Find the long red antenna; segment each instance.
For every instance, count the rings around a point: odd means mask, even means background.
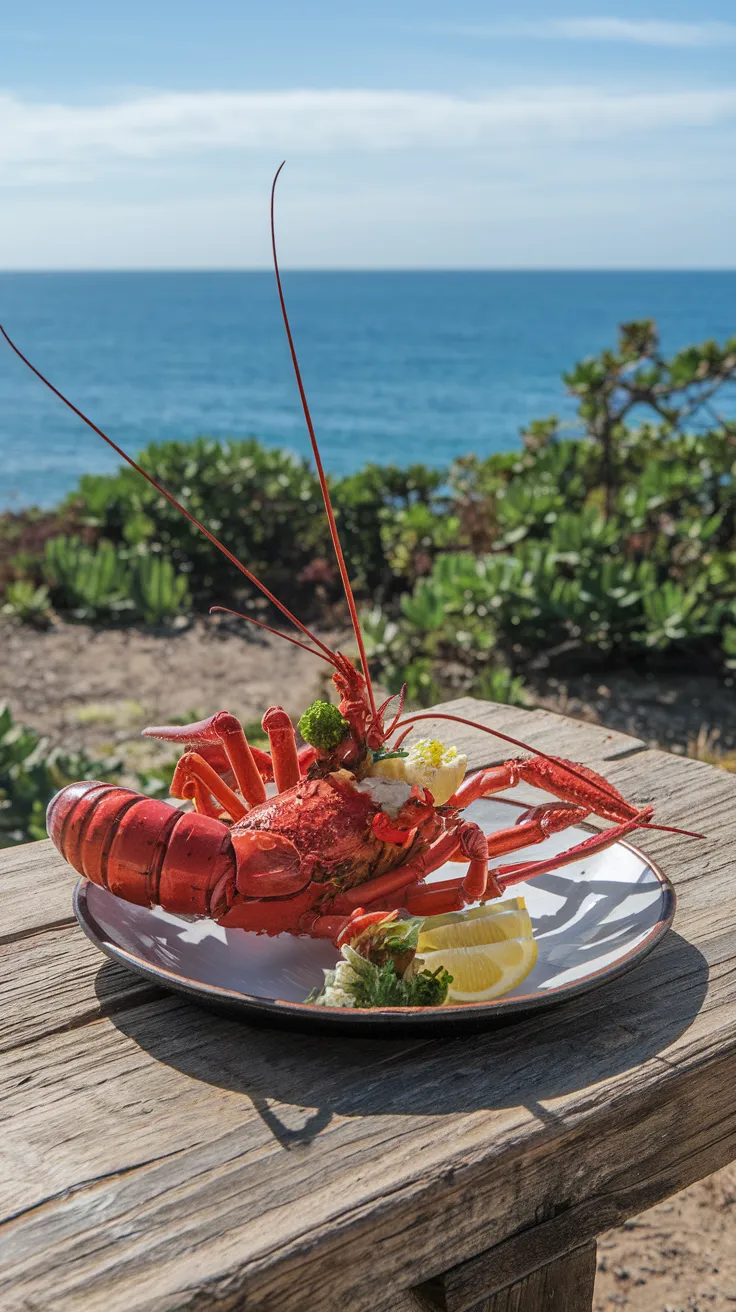
[[[373,719],[377,719],[376,707],[364,643],[353,593],[341,545],[323,466],[295,349],[284,297],[277,254],[275,230],[275,193],[277,181],[285,163],[283,160],[274,177],[271,192],[271,236],[274,267],[280,304],[294,371],[315,460],[334,548],[356,639]]]
[[[181,513],[244,575],[279,609],[284,616],[321,649],[334,665],[334,653],[314,634],[245,566],[227,549],[225,545],[172,495],[107,435],[40,372],[12,341],[1,323],[0,332],[13,351],[50,391],[54,393],[60,400],[150,484],[176,509]]]

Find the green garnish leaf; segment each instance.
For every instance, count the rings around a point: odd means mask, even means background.
[[[395,919],[376,923],[371,925],[352,941],[352,948],[370,960],[374,960],[378,954],[413,953],[417,950],[419,932],[424,919],[411,917],[403,920]]]
[[[312,991],[306,1001],[318,1005],[354,1008],[373,1008],[419,1006],[440,1006],[445,1002],[452,977],[443,966],[432,972],[424,970],[412,976],[403,976],[398,973],[392,960],[379,965],[370,962],[346,945],[342,950],[342,960],[334,970],[326,971],[323,989]]]

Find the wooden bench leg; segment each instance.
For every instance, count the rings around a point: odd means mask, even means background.
[[[463,1298],[456,1300],[450,1290],[443,1288],[442,1277],[410,1292],[417,1312],[464,1312],[592,1312],[596,1269],[596,1241],[590,1241],[551,1260],[527,1273],[521,1278],[500,1288],[493,1288],[492,1276],[488,1283],[488,1292],[470,1304]]]
[[[511,1285],[489,1296],[473,1307],[472,1312],[592,1312],[596,1267],[596,1243],[591,1242],[561,1257],[557,1258]]]

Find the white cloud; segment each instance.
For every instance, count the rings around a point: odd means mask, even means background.
[[[573,39],[625,42],[659,46],[688,47],[707,46],[736,42],[736,24],[711,21],[700,22],[676,22],[653,20],[633,20],[601,17],[560,20],[550,22],[549,27],[561,36]]]
[[[247,93],[154,93],[115,103],[86,106],[31,102],[0,94],[0,182],[11,185],[61,182],[85,169],[123,160],[163,160],[194,152],[268,152],[272,154],[436,149],[497,151],[535,143],[595,140],[656,130],[711,127],[736,118],[736,88],[648,93],[612,94],[590,88],[516,89],[472,98],[432,92],[349,90],[297,90]]]
[[[557,39],[630,43],[663,47],[694,48],[736,43],[736,24],[714,21],[692,22],[680,22],[640,19],[621,19],[613,17],[538,20],[476,25],[443,25],[442,30],[456,35],[480,38],[524,37],[542,39]]]

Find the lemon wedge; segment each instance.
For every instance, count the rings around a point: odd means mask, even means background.
[[[466,947],[450,947],[421,953],[423,968],[431,972],[443,966],[454,979],[448,988],[447,1004],[486,1002],[500,997],[519,985],[531,972],[537,960],[537,945],[533,938],[525,937]]]
[[[376,777],[406,782],[405,767],[405,758],[400,756],[395,756],[377,760],[372,764],[369,770],[369,777]]]
[[[406,781],[410,784],[428,788],[432,793],[435,805],[440,806],[445,804],[455,792],[464,778],[467,768],[467,756],[458,752],[454,746],[446,746],[438,740],[421,739],[410,745],[404,764]]]
[[[502,900],[498,900],[468,909],[425,918],[421,930],[421,934],[429,934],[441,926],[453,924],[465,924],[472,920],[492,917],[505,912],[527,910],[524,897],[516,897]]]
[[[495,914],[481,917],[470,917],[465,920],[427,928],[426,923],[419,932],[418,949],[420,953],[435,949],[478,946],[513,939],[532,938],[532,925],[528,911],[524,908],[499,911]]]

